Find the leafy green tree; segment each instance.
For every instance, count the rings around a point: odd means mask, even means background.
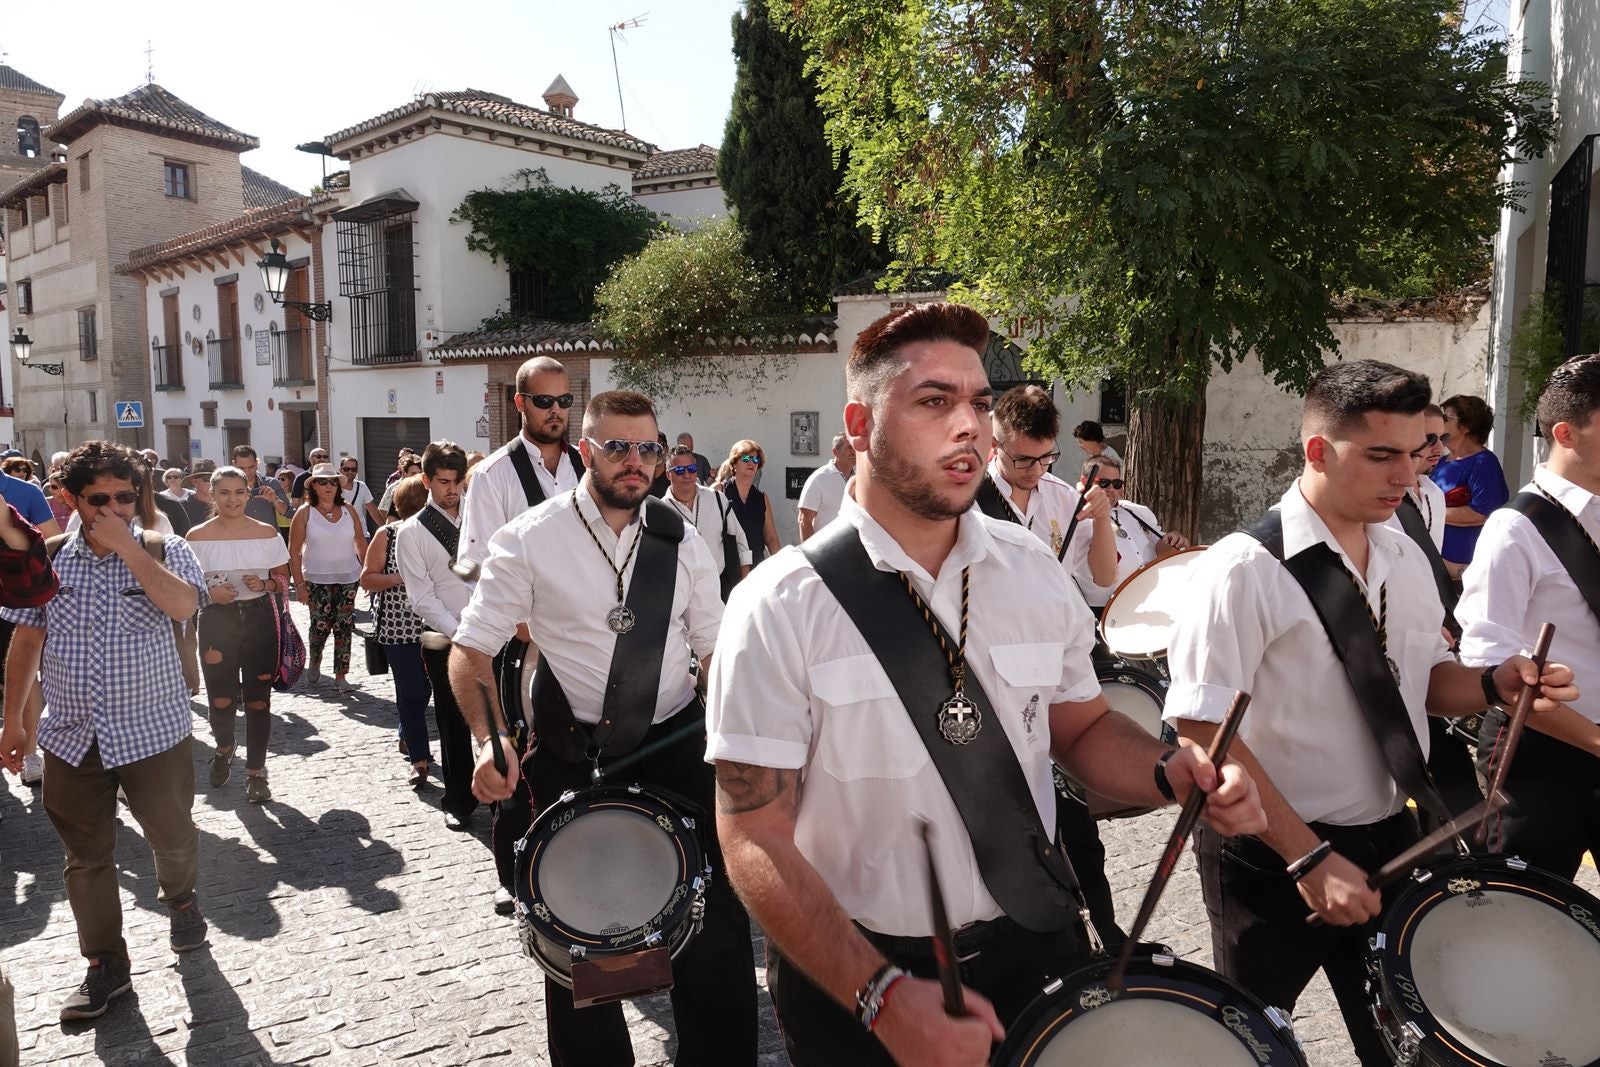
[[[1023,314],[1046,324],[1028,352],[1033,369],[1085,385],[1112,371],[1126,376],[1131,395],[1129,472],[1139,497],[1180,530],[1197,528],[1207,380],[1253,352],[1280,386],[1302,387],[1337,343],[1327,324],[1333,301],[1346,293],[1455,285],[1480,276],[1499,210],[1521,192],[1496,181],[1504,162],[1544,150],[1554,129],[1544,85],[1506,80],[1506,44],[1460,29],[1451,0],[1021,0],[979,5],[953,0],[775,0],[772,15],[806,41],[833,145],[850,151],[848,182],[871,226],[892,234],[902,264],[937,264],[966,280],[959,294],[1008,319]]]
[[[495,262],[505,262],[510,269],[541,272],[548,281],[548,301],[540,317],[561,321],[584,322],[593,314],[595,291],[618,261],[641,250],[662,225],[658,217],[613,183],[598,191],[553,186],[542,169],[517,171],[504,189],[481,189],[468,194],[450,218],[452,222],[468,224],[467,246],[474,251],[486,252]]]
[[[744,232],[744,248],[753,260],[778,278],[777,301],[790,311],[829,311],[831,295],[838,285],[887,262],[883,251],[874,246],[871,232],[858,222],[856,206],[841,190],[847,152],[834,153],[827,143],[814,80],[805,73],[805,56],[800,44],[773,24],[758,0],[732,18],[733,49],[736,59],[736,80],[718,163],[719,180]]]

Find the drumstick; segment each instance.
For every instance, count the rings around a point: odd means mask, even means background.
[[[1490,797],[1453,820],[1447,822],[1368,876],[1367,883],[1370,889],[1381,889],[1408,876],[1417,862],[1451,840],[1485,823],[1490,817],[1504,808],[1510,800],[1502,791],[1492,790]]]
[[[662,750],[687,740],[691,740],[696,736],[704,736],[705,723],[703,717],[696,720],[666,736],[639,748],[613,761],[605,767],[596,766],[591,773],[591,782],[598,783],[608,776],[612,775]]]
[[[1538,681],[1532,686],[1526,686],[1520,691],[1503,740],[1503,749],[1498,746],[1490,780],[1489,795],[1493,796],[1502,791],[1509,768],[1524,729],[1528,715],[1539,688]],[[1531,655],[1538,676],[1542,676],[1555,630],[1553,624],[1545,623],[1541,627]],[[1487,821],[1479,827],[1476,841],[1479,847],[1486,846],[1489,829]]]
[[[1197,822],[1208,795],[1197,787],[1192,789],[1182,805],[1177,822],[1118,957],[1107,983],[1107,988],[1114,996],[1120,992],[1125,974],[1137,945],[1183,852],[1189,836]],[[1250,701],[1250,695],[1238,690],[1208,749],[1208,755],[1216,770],[1219,787],[1222,766]]]
[[[919,828],[927,857],[934,932],[933,940],[936,960],[943,990],[946,1013],[954,1018],[967,1016],[961,983],[956,967],[956,957],[950,925],[934,860],[931,842],[931,823],[925,818],[919,818]]]
[[[1084,481],[1084,489],[1070,519],[1063,538],[1062,547],[1057,554],[1058,561],[1064,558],[1080,519],[1080,514],[1085,503],[1087,493],[1092,487],[1099,468],[1099,464],[1094,464],[1089,468]]]

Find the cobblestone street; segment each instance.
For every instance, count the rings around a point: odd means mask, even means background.
[[[479,812],[471,835],[448,832],[437,809],[438,785],[416,794],[405,786],[406,761],[396,752],[391,679],[362,677],[360,692],[340,697],[327,688],[274,696],[275,732],[268,764],[275,799],[262,807],[244,803],[242,758],[227,786],[212,790],[204,783],[210,732],[195,702],[196,816],[202,835],[201,900],[211,925],[210,946],[178,959],[166,948],[167,918],[157,901],[149,854],[123,811],[122,886],[135,985],[95,1024],[60,1024],[56,1008],[83,975],[61,877],[62,853],[36,793],[8,776],[0,802],[0,958],[15,985],[24,1064],[463,1064],[494,1061],[546,1064],[540,972],[517,949],[511,920],[492,914],[493,866],[487,846],[487,813]],[[1136,910],[1172,815],[1104,824],[1113,883],[1124,922]],[[1194,961],[1209,963],[1209,942],[1192,861],[1185,860],[1149,932]],[[1344,1067],[1354,1062],[1326,987],[1319,979],[1302,1001],[1296,1024],[1313,1067]],[[669,1063],[673,1052],[670,1007],[662,996],[628,1006],[639,1064]],[[763,993],[763,1065],[786,1063]],[[1593,890],[1596,872],[1586,867],[1581,881]]]

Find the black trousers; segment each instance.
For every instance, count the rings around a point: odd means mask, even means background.
[[[1585,850],[1600,858],[1600,759],[1565,743],[1531,730],[1523,732],[1504,786],[1515,802],[1508,813],[1503,812],[1491,820],[1490,851],[1517,855],[1534,866],[1570,880],[1576,876]],[[1507,717],[1496,709],[1485,716],[1478,756],[1487,774],[1489,758],[1503,743]]]
[[[957,957],[976,956],[959,965],[963,984],[991,1000],[1003,1025],[1009,1026],[1038,995],[1051,979],[1068,973],[1089,959],[1072,928],[1052,934],[1030,932],[1003,917],[956,941]],[[856,1021],[853,1014],[826,994],[769,943],[767,979],[790,1060],[794,1067],[893,1067],[893,1060],[879,1040]],[[931,939],[891,938],[862,930],[889,960],[921,979],[937,979]]]
[[[649,755],[620,774],[614,784],[637,783],[654,785],[678,794],[703,809],[699,821],[714,872],[706,903],[704,926],[673,963],[674,986],[670,994],[678,1043],[675,1062],[686,1067],[749,1067],[756,1062],[758,1042],[757,994],[749,917],[732,891],[715,833],[713,768],[704,761],[704,741],[691,739]],[[554,1067],[630,1067],[635,1061],[620,1002],[576,1009],[570,990],[546,977],[545,998],[549,1050]],[[541,807],[555,801],[563,791],[590,786],[590,766],[567,763],[536,747],[527,762],[535,803]],[[688,715],[703,715],[703,707],[696,701],[689,710],[650,728],[640,746],[650,744],[689,724]]]
[[[1126,937],[1125,933],[1116,923],[1113,897],[1105,872],[1105,849],[1098,832],[1097,824],[1083,803],[1057,794],[1058,834],[1063,852],[1077,876],[1097,932],[1111,951],[1117,951]]]
[[[441,807],[466,819],[476,809],[478,802],[470,790],[475,766],[471,733],[461,713],[448,677],[449,648],[432,649],[423,644],[422,657],[432,686],[436,724],[439,737],[440,763],[444,786]]]
[[[1359,927],[1311,926],[1305,921],[1310,913],[1278,854],[1254,837],[1224,838],[1203,825],[1196,828],[1195,844],[1204,898],[1212,930],[1214,967],[1270,1005],[1291,1011],[1317,969],[1324,971],[1335,996],[1360,1063],[1366,1067],[1388,1067],[1392,1064],[1370,1014],[1366,986],[1365,951],[1376,922]],[[1419,839],[1419,828],[1409,810],[1372,825],[1346,827],[1312,823],[1312,829],[1342,855],[1369,873]]]
[[[494,804],[491,843],[499,884],[509,892],[514,892],[515,844],[527,834],[537,810],[524,765],[512,798]],[[513,638],[492,661],[503,710],[514,735],[526,738],[526,730],[518,730],[517,725],[525,716],[523,709],[527,694],[521,691],[523,659],[532,652],[529,644]],[[518,753],[525,760],[527,756],[526,743],[518,745]]]

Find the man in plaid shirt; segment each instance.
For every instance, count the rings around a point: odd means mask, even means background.
[[[187,542],[169,535],[149,549],[133,524],[146,468],[130,448],[94,440],[70,452],[63,469],[63,493],[82,521],[81,531],[67,536],[53,560],[60,589],[44,607],[0,607],[0,617],[16,625],[7,663],[0,762],[16,773],[22,762],[21,709],[30,680],[41,667],[47,711],[40,725],[39,744],[45,753],[44,805],[66,851],[65,884],[89,972],[60,1010],[62,1020],[94,1018],[131,985],[115,862],[117,790],[120,786],[153,851],[161,901],[170,909],[172,949],[181,953],[205,944],[206,926],[195,897],[200,840],[191,814],[194,786],[189,693],[173,636],[172,621],[193,617],[203,597],[204,576]]]

